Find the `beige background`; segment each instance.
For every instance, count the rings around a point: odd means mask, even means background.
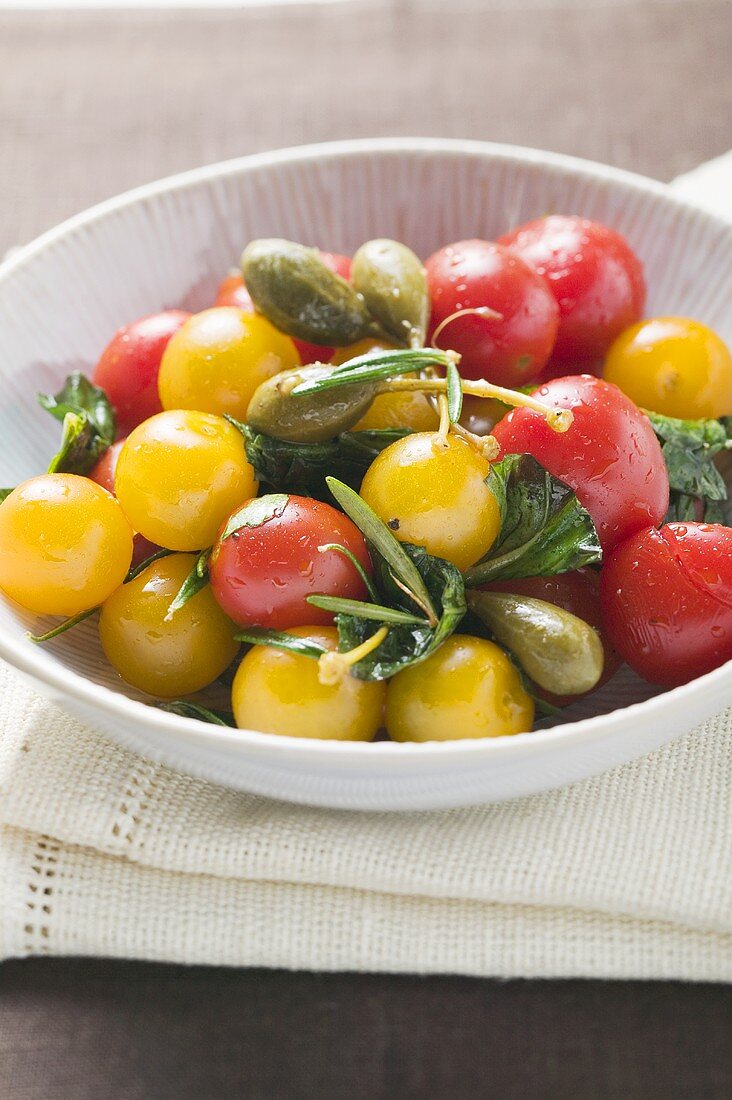
[[[168,173],[261,149],[350,136],[402,134],[458,136],[513,142],[582,155],[667,179],[732,146],[732,5],[722,0],[550,4],[550,0],[507,4],[412,2],[408,0],[347,0],[334,4],[202,12],[0,13],[0,249],[25,240],[91,203]]]

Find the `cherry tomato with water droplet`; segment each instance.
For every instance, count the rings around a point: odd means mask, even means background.
[[[576,371],[602,360],[613,339],[624,329],[640,320],[645,302],[646,290],[642,264],[624,237],[606,225],[575,215],[550,215],[524,224],[498,239],[500,243],[508,247],[545,278],[559,308],[559,327],[551,362],[558,367],[571,367]]]
[[[488,307],[501,317],[467,314],[450,321],[437,336],[437,345],[461,353],[460,372],[468,379],[484,378],[503,386],[522,386],[538,379],[552,352],[558,330],[559,310],[546,282],[519,257],[499,244],[481,240],[466,240],[446,246],[431,256],[425,265],[431,302],[431,334],[451,315],[465,309]]]
[[[189,313],[177,310],[169,310],[140,319],[119,329],[103,352],[93,372],[92,381],[105,391],[115,411],[118,431],[126,435],[141,422],[162,410],[158,392],[158,375],[163,354],[170,339],[190,317]]]
[[[320,683],[317,662],[314,658],[272,647],[254,646],[244,657],[237,671],[232,687],[232,705],[237,727],[280,735],[333,740],[372,741],[381,724],[386,687],[384,682],[359,680],[347,674],[337,685]],[[338,636],[335,627],[309,625],[294,628],[288,632],[298,637],[311,639],[328,650],[338,649]]]
[[[571,426],[564,434],[553,431],[541,413],[524,407],[515,409],[495,426],[493,433],[500,445],[502,455],[528,453],[533,455],[545,469],[572,488],[593,519],[604,550],[608,551],[637,530],[661,522],[668,508],[669,494],[668,474],[659,443],[648,419],[616,386],[588,375],[556,378],[535,390],[533,395],[549,406],[570,409],[575,417]]]
[[[72,616],[97,606],[122,584],[131,562],[133,531],[117,500],[89,478],[59,473],[38,476],[18,485],[0,506],[0,588],[25,608],[40,614]]]
[[[732,659],[732,529],[719,525],[689,522],[667,524],[659,529],[646,528],[619,545],[606,559],[601,576],[601,604],[606,631],[618,652],[639,675],[654,683],[672,687],[685,683]]]
[[[671,417],[683,419],[717,418],[732,414],[732,354],[720,337],[707,326],[688,318],[669,316],[645,320],[621,333],[611,346],[603,370],[603,377],[617,385],[641,407]]]
[[[228,520],[219,533],[209,564],[212,590],[219,604],[233,620],[243,626],[255,625],[280,630],[307,624],[325,625],[333,622],[332,614],[307,604],[306,596],[327,595],[360,600],[369,600],[367,589],[356,567],[346,554],[332,549],[320,551],[319,546],[338,543],[353,554],[367,574],[371,574],[372,566],[364,538],[350,519],[326,503],[293,495],[273,494],[250,502],[248,526],[246,508],[237,508],[235,513],[241,526],[233,533],[226,535]]]

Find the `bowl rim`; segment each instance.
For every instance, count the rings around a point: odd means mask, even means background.
[[[295,750],[309,759],[370,762],[385,761],[396,767],[447,755],[458,757],[467,765],[473,757],[516,760],[539,749],[598,741],[636,717],[653,721],[667,711],[708,694],[718,696],[725,683],[732,690],[732,661],[682,686],[603,714],[542,730],[540,740],[531,732],[502,737],[420,742],[368,742],[303,738],[220,727],[165,712],[90,680],[47,659],[42,649],[19,651],[14,634],[0,626],[0,656],[19,671],[85,706],[110,712],[113,717],[139,727],[150,726],[162,735],[181,734],[204,746],[238,749],[271,758],[273,751],[284,765]],[[129,190],[74,215],[13,252],[0,266],[0,295],[4,283],[43,252],[124,208],[149,202],[161,193],[180,192],[209,181],[280,165],[375,154],[397,157],[407,155],[502,161],[546,168],[604,181],[651,195],[680,210],[693,212],[696,218],[732,241],[732,223],[684,196],[676,196],[667,185],[639,174],[577,157],[520,146],[463,139],[375,137],[302,145],[233,158],[168,176]]]

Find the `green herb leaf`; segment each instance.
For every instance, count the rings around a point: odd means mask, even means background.
[[[245,528],[259,528],[269,521],[282,515],[289,501],[288,494],[278,494],[269,494],[248,501],[230,517],[220,537],[222,542],[231,537],[239,531]]]
[[[147,568],[156,561],[165,557],[169,556],[174,552],[167,549],[160,549],[129,570],[123,582],[126,584],[135,579]]]
[[[63,419],[63,432],[60,448],[48,466],[48,473],[72,473],[84,476],[90,472],[107,449],[108,445],[99,434],[96,427],[86,412],[68,412]]]
[[[7,488],[3,489],[0,489],[0,504],[14,491],[13,488]]]
[[[207,723],[230,728],[235,728],[234,716],[224,712],[207,708],[197,703],[185,700],[174,700],[176,701],[164,702],[155,704],[160,710],[187,718],[193,718]]]
[[[427,621],[412,614],[401,610],[378,604],[324,595],[307,596],[307,602],[316,607],[337,614],[353,615],[383,624],[412,625],[429,626]]]
[[[198,556],[192,568],[169,607],[164,622],[170,621],[175,613],[183,607],[196,595],[209,584],[208,562],[211,554],[211,549],[204,549]]]
[[[388,635],[376,650],[351,667],[350,673],[357,678],[369,680],[389,678],[400,670],[423,660],[432,653],[453,633],[465,614],[466,606],[463,581],[459,570],[450,563],[427,554],[424,548],[404,544],[403,549],[418,571],[430,595],[431,602],[439,609],[435,627],[423,620],[410,624],[391,624]],[[373,632],[374,620],[359,615],[339,614],[336,618],[339,634],[339,647],[342,652],[353,649],[369,638]],[[411,610],[411,602],[394,580],[388,564],[381,561],[381,588],[385,604],[397,610]]]
[[[461,377],[454,361],[450,360],[447,365],[446,372],[446,379],[448,408],[448,412],[450,423],[458,423],[462,411],[463,399],[463,394]]]
[[[434,621],[437,617],[429,593],[420,573],[404,547],[359,495],[348,486],[332,477],[327,477],[326,482],[331,492],[343,510],[356,525],[372,547],[388,565],[396,577],[413,595],[415,603]]]
[[[288,633],[257,627],[249,627],[235,635],[235,640],[253,645],[265,645],[317,659],[327,650],[316,640],[296,636]]]
[[[97,606],[67,619],[45,633],[40,635],[27,634],[28,639],[36,644],[40,644],[48,641],[64,633],[95,614],[99,609]]]
[[[492,465],[486,482],[499,504],[501,519],[500,534],[484,559],[465,572],[465,584],[475,586],[491,581],[532,576],[548,576],[577,569],[585,565],[601,561],[602,553],[597,531],[589,514],[569,487],[548,473],[530,454],[506,456],[502,461]]]
[[[405,350],[371,353],[357,357],[335,368],[331,373],[296,386],[291,392],[291,396],[303,396],[361,382],[371,382],[390,378],[419,370],[429,365],[446,366],[453,360],[447,353],[429,349]]]
[[[366,471],[378,454],[387,446],[410,433],[408,429],[389,429],[348,432],[324,444],[306,444],[284,441],[256,431],[247,425],[240,424],[227,417],[242,433],[248,460],[255,470],[259,483],[274,490],[315,497],[329,502],[332,498],[325,484],[326,475],[331,474],[353,487],[358,489]]]
[[[41,406],[62,422],[68,413],[85,414],[101,438],[108,447],[115,440],[115,417],[111,404],[103,390],[93,385],[82,373],[77,371],[68,376],[62,389],[56,394],[39,394],[38,399]]]
[[[720,521],[706,516],[724,516],[718,503],[727,500],[727,489],[721,474],[714,463],[715,456],[728,447],[729,434],[724,422],[712,419],[684,420],[646,412],[662,447],[663,456],[667,467],[671,492],[669,511],[665,520],[706,520],[711,523]]]

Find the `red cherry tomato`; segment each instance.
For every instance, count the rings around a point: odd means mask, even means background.
[[[437,336],[439,347],[456,349],[461,355],[460,373],[471,379],[485,378],[500,385],[521,386],[537,379],[549,358],[556,338],[559,318],[558,307],[545,281],[516,255],[500,245],[482,240],[467,240],[444,247],[427,260],[426,269],[432,309],[431,322],[432,331],[455,312],[487,306],[501,315],[500,319],[470,314],[455,318]]]
[[[248,312],[254,312],[254,305],[248,291],[244,285],[242,275],[233,273],[222,280],[219,285],[213,307],[236,307]]]
[[[280,630],[303,625],[324,625],[333,622],[333,615],[307,604],[306,596],[321,594],[361,600],[368,599],[368,591],[356,568],[346,555],[336,550],[319,551],[319,547],[328,544],[339,544],[351,552],[370,575],[372,568],[365,540],[353,523],[330,505],[303,497],[274,495],[252,501],[252,526],[242,526],[232,535],[217,540],[210,561],[210,575],[213,594],[223,610],[239,625],[257,625]],[[272,518],[260,519],[264,501],[272,502]],[[236,509],[240,522],[242,509]]]
[[[254,305],[240,274],[233,273],[220,282],[214,306],[235,306],[246,311],[254,311]],[[302,364],[317,362],[329,362],[334,352],[335,348],[308,343],[309,342],[294,339]],[[320,251],[320,257],[329,268],[346,280],[350,280],[351,259],[344,255]]]
[[[125,441],[121,438],[108,448],[90,472],[88,477],[115,496],[115,485],[114,481],[117,463],[120,451]],[[161,548],[138,533],[133,538],[133,548],[132,567],[137,566]]]
[[[530,453],[553,475],[571,487],[594,521],[605,552],[641,528],[660,523],[668,508],[669,488],[667,471],[660,446],[647,417],[614,385],[587,375],[554,379],[534,391],[534,395],[549,406],[572,409],[575,421],[565,433],[554,432],[540,413],[524,408],[515,409],[494,427],[493,434],[501,446],[502,454]]]
[[[492,583],[483,587],[487,590],[501,591],[546,601],[567,611],[588,623],[599,633],[604,652],[604,665],[601,679],[593,690],[597,690],[613,676],[621,664],[621,660],[605,633],[599,598],[599,575],[591,569],[584,568],[575,571],[548,577],[533,577]],[[582,696],[561,696],[540,690],[541,697],[555,706],[568,706]]]
[[[90,478],[115,496],[114,479],[119,453],[124,443],[125,439],[119,439],[107,449],[95,465],[89,474]]]
[[[576,216],[552,215],[526,223],[500,238],[500,243],[509,247],[546,278],[559,306],[560,316],[558,335],[552,358],[554,363],[570,365],[576,370],[602,359],[613,340],[621,331],[640,319],[645,302],[646,290],[642,264],[625,239],[619,233],[600,223]]]
[[[321,251],[320,256],[324,263],[333,271],[349,282],[350,281],[351,273],[351,258],[342,254]]]
[[[607,632],[621,655],[638,674],[654,683],[674,687],[714,669],[732,658],[732,529],[722,525],[669,523],[658,530],[651,528],[640,531],[617,547],[607,558],[601,574],[601,604]]]
[[[119,329],[103,352],[93,372],[93,382],[104,390],[114,408],[120,433],[127,434],[140,423],[162,410],[158,394],[157,381],[161,358],[169,340],[191,315],[183,311],[169,310],[143,318]]]

